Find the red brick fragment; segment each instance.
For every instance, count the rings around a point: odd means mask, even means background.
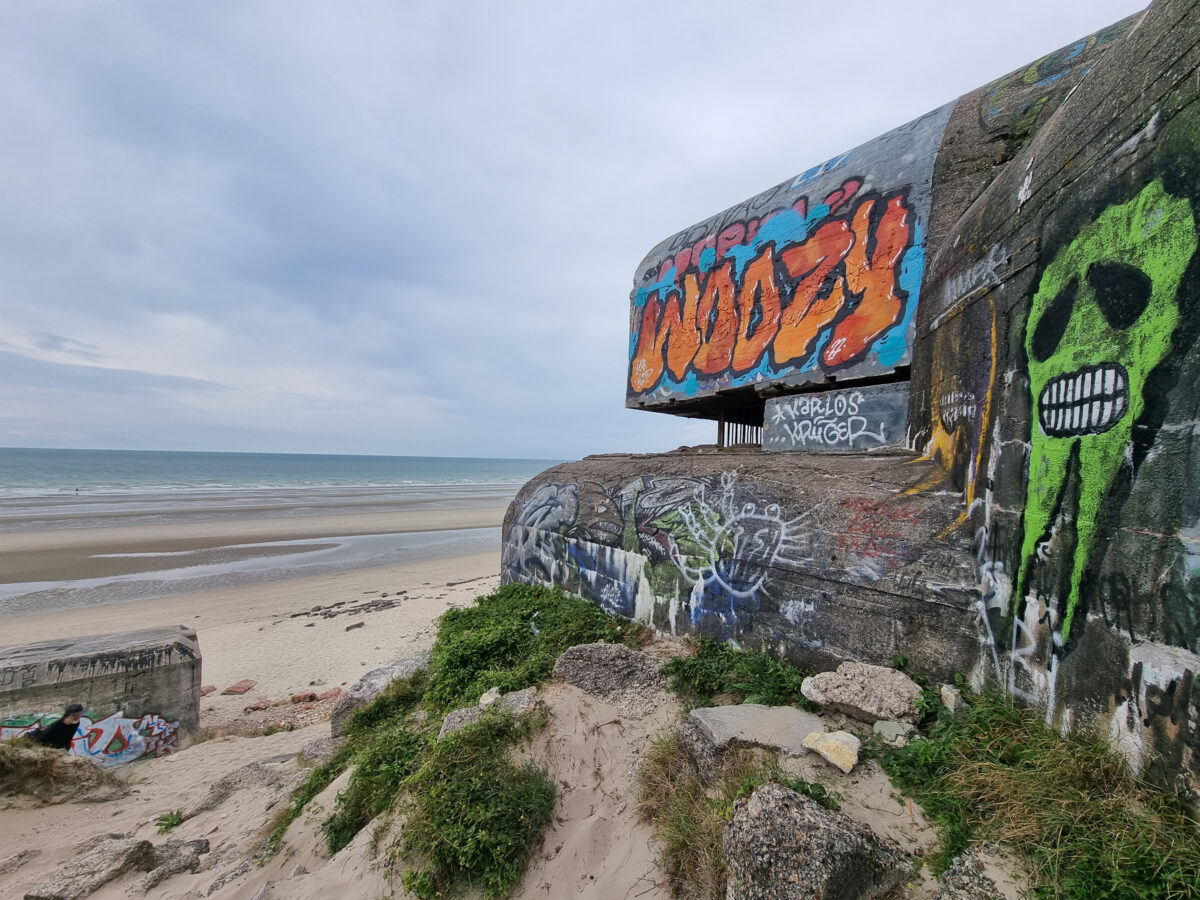
[[[250,679],[243,679],[228,687],[221,693],[224,695],[239,695],[247,693],[255,687],[257,682]]]
[[[291,703],[296,704],[310,702],[317,700],[317,692],[309,691],[295,694],[291,696]]]
[[[205,685],[200,688],[200,696],[203,697],[209,694],[216,692],[217,688],[213,685]]]
[[[246,713],[268,709],[271,707],[271,701],[264,699],[249,705],[244,708],[244,712]]]

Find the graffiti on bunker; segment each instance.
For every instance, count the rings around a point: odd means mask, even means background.
[[[1134,465],[1128,454],[1133,425],[1144,409],[1146,377],[1167,355],[1180,314],[1176,292],[1198,241],[1190,201],[1169,196],[1157,179],[1130,202],[1108,208],[1050,262],[1033,297],[1025,338],[1033,407],[1028,485],[1015,598],[1021,600],[1038,560],[1044,558],[1057,531],[1070,527],[1075,533],[1067,592],[1059,626],[1062,642],[1068,640],[1104,502],[1121,467]],[[1073,523],[1061,519],[1065,487],[1071,474],[1078,478],[1078,495]]]
[[[82,716],[69,752],[73,755],[84,757],[106,767],[121,765],[143,758],[161,756],[176,749],[179,723],[165,720],[158,715],[150,714],[135,719],[124,716],[122,710],[101,719],[96,720]],[[30,716],[5,719],[0,724],[0,740],[8,740],[25,735],[58,719],[60,714],[37,714]]]
[[[810,204],[807,196],[765,217],[731,223],[716,236],[684,248],[662,263],[656,278],[638,289],[634,304],[641,321],[633,334],[628,389],[637,395],[654,389],[665,381],[687,394],[689,381],[723,375],[742,383],[754,377],[776,377],[794,370],[837,371],[875,354],[883,365],[893,365],[907,346],[904,330],[912,314],[922,269],[918,224],[904,192],[860,195],[862,178],[848,178],[837,189]]]
[[[505,546],[503,565],[509,577],[554,583],[594,600],[614,613],[651,620],[656,598],[670,598],[666,617],[671,628],[688,625],[715,636],[730,637],[739,620],[760,607],[772,567],[786,560],[799,561],[810,548],[814,510],[789,519],[777,504],[763,502],[752,489],[739,483],[735,472],[706,478],[641,476],[613,492],[598,482],[544,484],[523,504]]]

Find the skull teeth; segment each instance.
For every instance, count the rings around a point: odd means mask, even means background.
[[[1127,372],[1118,364],[1106,364],[1084,368],[1072,373],[1051,379],[1043,388],[1038,399],[1038,413],[1039,423],[1044,433],[1052,437],[1066,437],[1101,433],[1113,427],[1124,415],[1129,406]]]

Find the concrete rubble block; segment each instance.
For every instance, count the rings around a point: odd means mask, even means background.
[[[131,870],[149,871],[157,865],[155,850],[150,841],[121,838],[105,840],[96,847],[62,866],[56,873],[24,895],[24,900],[78,900],[89,895],[110,881]]]
[[[957,687],[947,684],[940,685],[939,693],[942,704],[949,711],[957,715],[964,712],[971,707],[964,698],[962,692]]]
[[[321,737],[308,742],[301,750],[299,754],[304,762],[317,766],[324,765],[330,761],[343,742],[342,739],[337,739],[330,737]]]
[[[856,736],[844,731],[829,732],[813,732],[806,736],[803,742],[804,747],[817,753],[824,759],[844,773],[849,774],[858,763],[858,754],[862,744]]]
[[[553,672],[554,677],[619,708],[632,718],[640,718],[654,711],[660,704],[659,694],[665,690],[666,684],[660,672],[661,663],[652,657],[619,644],[594,643],[574,646],[563,652],[556,662]]]
[[[806,698],[824,708],[842,712],[853,718],[870,724],[880,720],[915,722],[919,719],[918,702],[921,696],[921,689],[910,677],[895,669],[858,662],[848,661],[839,665],[835,671],[821,673],[805,679],[800,690]]]
[[[771,783],[756,789],[750,798],[735,802],[733,815],[724,832],[723,843],[728,869],[727,898],[742,900],[810,900],[820,897],[854,900],[879,897],[899,885],[911,872],[911,860],[894,844],[879,837],[866,826],[825,808],[785,787]]]
[[[903,747],[919,733],[913,724],[884,720],[878,720],[873,725],[873,733],[878,736],[886,745],[894,747]]]
[[[479,720],[489,708],[507,710],[515,716],[519,716],[533,709],[537,690],[533,687],[501,695],[496,703],[488,707],[478,705],[455,710],[446,715],[438,735],[439,740],[447,735],[452,734]]]
[[[356,709],[367,704],[376,697],[389,685],[396,680],[410,677],[418,671],[427,667],[429,663],[429,653],[422,653],[370,671],[366,674],[335,702],[330,719],[331,736],[336,738],[342,736],[349,718]]]
[[[761,746],[789,755],[797,756],[809,753],[804,744],[805,737],[811,732],[824,730],[824,723],[816,714],[792,707],[771,707],[758,704],[737,705],[695,709],[689,714],[688,721],[694,724],[702,736],[703,741],[719,756],[730,744]]]
[[[118,713],[132,720],[155,715],[174,727],[179,738],[198,728],[202,659],[196,630],[179,625],[116,633],[50,640],[0,649],[0,718],[59,712],[69,703],[82,703],[93,722]]]
[[[930,900],[1016,900],[1030,894],[1027,877],[1019,865],[1002,853],[993,845],[985,843],[973,846],[955,858],[938,879],[938,886]]]
[[[146,893],[171,876],[185,872],[197,872],[200,867],[200,856],[209,852],[209,842],[203,839],[190,841],[176,840],[167,841],[154,848],[156,866],[141,880],[141,889]]]

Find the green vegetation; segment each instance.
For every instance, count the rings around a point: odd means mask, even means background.
[[[1065,736],[1045,725],[1039,712],[1018,707],[1008,698],[994,692],[970,697],[971,709],[957,717],[943,710],[928,729],[927,739],[912,741],[902,749],[880,748],[878,757],[895,782],[920,802],[942,830],[942,845],[930,866],[938,873],[972,840],[986,838],[1011,846],[1028,860],[1039,897],[1120,900],[1127,898],[1200,898],[1200,830],[1179,798],[1154,789],[1131,775],[1123,758],[1100,739],[1080,734]]]
[[[832,809],[838,809],[837,800],[821,785],[790,777],[779,769],[775,755],[763,750],[733,749],[723,755],[720,768],[712,778],[706,778],[674,732],[653,741],[638,773],[638,813],[653,826],[659,847],[659,865],[671,880],[676,896],[712,900],[725,897],[725,862],[722,843],[724,829],[732,815],[734,801],[750,795],[758,786],[770,782],[780,783]]]
[[[815,707],[800,693],[801,683],[810,673],[758,651],[741,651],[726,644],[706,639],[699,639],[697,655],[686,658],[676,656],[661,669],[671,688],[689,708],[711,706],[718,695],[733,695],[739,702],[760,703],[766,705],[795,705],[811,709]]]
[[[598,642],[625,643],[635,646],[644,642],[649,632],[643,625],[614,619],[588,601],[542,587],[515,583],[503,586],[490,595],[477,598],[475,607],[451,610],[443,615],[431,661],[433,682],[425,701],[430,712],[443,712],[476,702],[484,692],[496,685],[504,693],[529,687],[547,679],[559,654],[573,645]]]
[[[345,847],[375,817],[394,809],[406,816],[404,838],[391,852],[415,862],[403,877],[405,888],[423,898],[441,897],[461,883],[482,887],[488,898],[506,896],[521,877],[532,845],[552,818],[555,785],[530,763],[519,767],[510,761],[510,749],[540,725],[537,712],[517,719],[504,710],[490,710],[478,722],[437,741],[443,712],[475,704],[479,696],[494,685],[506,693],[546,681],[560,652],[575,644],[604,641],[637,644],[647,636],[645,627],[612,619],[591,603],[544,588],[513,583],[477,600],[473,608],[449,611],[442,617],[429,669],[393,683],[371,703],[356,710],[347,723],[345,741],[330,761],[312,770],[278,819],[267,841],[268,854],[278,851],[287,828],[323,790],[352,765],[354,771],[321,826],[331,853]],[[412,714],[421,706],[429,713],[422,722]]]
[[[184,821],[181,809],[177,809],[159,816],[155,821],[158,833],[163,835],[168,833]]]
[[[411,781],[403,849],[423,860],[423,864],[404,873],[404,887],[423,898],[439,897],[457,882],[483,886],[486,897],[504,897],[521,878],[530,848],[552,818],[556,788],[545,773],[528,763],[517,767],[508,758],[508,747],[530,735],[533,725],[528,716],[519,721],[502,711],[442,739]]]

